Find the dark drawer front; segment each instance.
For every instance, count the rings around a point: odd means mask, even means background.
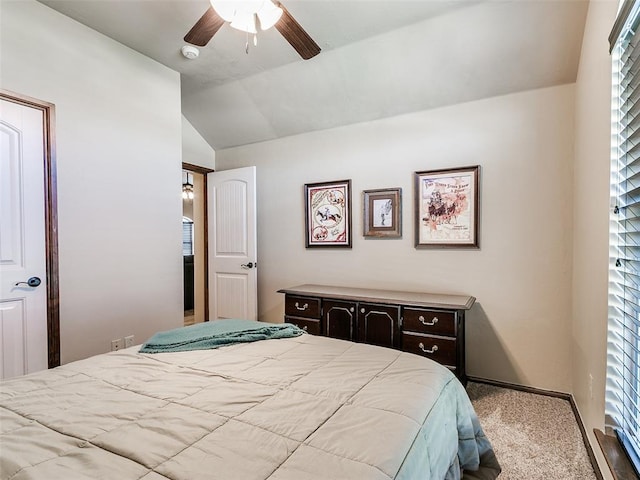
[[[443,365],[456,367],[456,340],[452,339],[428,336],[429,335],[416,335],[404,332],[402,336],[402,349],[407,352],[414,353],[432,359]]]
[[[294,324],[308,333],[314,335],[321,335],[321,324],[319,320],[307,319],[302,318],[285,316],[285,322],[288,323]]]
[[[449,312],[421,309],[403,308],[403,330],[429,334],[455,336],[456,334],[455,315],[453,312]]]
[[[321,310],[320,307],[320,299],[311,297],[293,296],[287,295],[285,299],[285,315],[290,316],[310,318],[319,319]]]

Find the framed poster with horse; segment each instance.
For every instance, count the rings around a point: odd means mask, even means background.
[[[415,172],[415,248],[479,248],[478,228],[479,220],[479,166],[473,166],[460,168]]]
[[[306,184],[304,185],[305,199],[305,248],[318,247],[336,247],[351,248],[351,180],[340,180],[340,181]]]

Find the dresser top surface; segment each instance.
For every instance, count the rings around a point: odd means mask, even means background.
[[[434,308],[462,310],[469,310],[475,302],[475,297],[464,295],[435,294],[431,293],[398,291],[323,285],[306,284],[279,290],[277,292],[294,295],[304,295],[335,299],[352,300],[377,303],[393,303]]]

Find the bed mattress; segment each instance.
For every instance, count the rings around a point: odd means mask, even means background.
[[[211,350],[140,355],[138,347],[101,355],[50,370],[0,383],[0,479],[96,479],[191,480],[208,479],[269,480],[369,479],[373,480],[458,479],[463,475],[491,480],[500,470],[463,387],[447,369],[427,359],[395,350],[309,335],[292,338],[259,341]]]

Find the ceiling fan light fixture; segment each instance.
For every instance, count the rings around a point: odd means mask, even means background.
[[[233,27],[247,32],[247,41],[244,49],[248,54],[249,34],[254,35],[254,45],[257,40],[257,29],[266,30],[273,26],[305,61],[321,53],[321,48],[302,27],[283,5],[277,0],[209,0],[211,4],[205,12],[198,20],[184,37],[185,43],[205,47],[225,23],[230,23]],[[235,19],[240,12],[246,12],[244,19]]]
[[[217,14],[234,28],[249,33],[256,34],[257,30],[255,15],[257,15],[262,30],[266,30],[275,25],[282,15],[282,9],[276,5],[270,0],[210,0],[211,5]]]
[[[260,26],[262,30],[267,30],[275,25],[281,17],[283,13],[282,9],[274,4],[271,0],[265,0],[261,9],[257,13],[260,22]]]
[[[255,14],[250,12],[244,11],[237,11],[233,19],[229,25],[234,28],[248,33],[255,34],[257,33],[255,17]]]
[[[225,0],[210,0],[211,5],[215,11],[221,18],[227,22],[232,22],[235,16],[238,6],[239,2],[235,1]]]

